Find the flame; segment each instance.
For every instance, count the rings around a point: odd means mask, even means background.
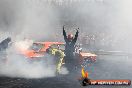
[[[81,71],[82,75],[83,78],[88,78],[88,71],[85,72],[84,68],[83,67]]]

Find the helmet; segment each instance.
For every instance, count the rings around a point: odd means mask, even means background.
[[[68,39],[71,40],[73,39],[73,35],[72,34],[68,34]]]

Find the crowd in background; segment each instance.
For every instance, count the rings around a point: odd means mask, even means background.
[[[124,50],[124,48],[127,49],[127,46],[126,48],[124,47],[128,45],[124,44],[128,41],[124,38],[119,38],[117,37],[113,34],[112,34],[105,32],[93,32],[89,33],[91,32],[87,33],[83,32],[81,33],[79,33],[79,35],[78,39],[77,44],[80,44],[85,47],[90,48],[97,50]],[[54,39],[52,40],[63,41],[63,37],[60,33],[60,35],[57,34],[54,38]]]

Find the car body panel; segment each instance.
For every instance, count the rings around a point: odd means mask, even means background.
[[[40,45],[39,49],[38,47],[37,49],[33,47],[30,49],[25,50],[21,50],[21,53],[25,56],[30,59],[37,59],[39,57],[43,57],[44,56],[47,49],[51,46],[54,48],[58,48],[57,47],[59,44],[61,49],[63,46],[63,49],[60,50],[64,51],[64,47],[66,45],[62,42],[35,42],[32,44],[36,46],[37,44],[37,48],[38,46],[39,45]],[[93,62],[97,61],[96,60],[97,55],[95,54],[90,53],[86,52],[81,52],[75,55],[78,55],[75,57],[78,57],[82,63],[83,59],[84,60],[88,59]]]
[[[59,42],[36,42],[32,44],[41,45],[43,46],[38,50],[37,51],[33,49],[21,50],[21,54],[22,54],[31,59],[36,57],[40,57],[44,56],[44,54],[46,51],[50,46],[55,44],[56,45],[60,45],[65,43]]]

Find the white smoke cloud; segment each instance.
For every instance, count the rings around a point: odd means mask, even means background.
[[[21,50],[28,50],[31,45],[32,47],[33,41],[34,40],[24,39],[26,40],[15,42],[14,45],[15,43],[15,48]]]
[[[1,3],[4,5],[1,5],[0,14],[0,32],[10,32],[12,35],[13,38],[14,36],[16,40],[16,36],[19,40],[20,39],[27,37],[25,38],[30,38],[36,40],[42,40],[51,39],[50,37],[49,39],[49,34],[52,37],[57,28],[57,26],[61,26],[59,24],[58,15],[57,11],[56,6],[48,4],[46,1],[40,0],[11,0],[13,1],[5,0],[7,1],[2,0]],[[7,8],[4,7],[8,4]],[[7,9],[8,8],[10,9]],[[4,19],[5,18],[7,19]]]
[[[46,0],[1,0],[0,3],[0,30],[1,34],[5,33],[6,32],[10,32],[11,37],[16,41],[20,41],[22,39],[27,38],[35,40],[54,40],[53,36],[55,33],[59,34],[63,31],[57,31],[62,29],[62,25],[66,25],[67,27],[76,26],[74,27],[79,27],[81,32],[82,31],[86,33],[86,34],[94,32],[106,32],[110,35],[111,35],[114,41],[119,43],[115,43],[116,45],[115,49],[119,50],[122,49],[126,51],[132,51],[131,49],[132,39],[131,40],[132,34],[132,30],[131,32],[132,26],[131,27],[132,19],[132,9],[131,11],[132,4],[131,6],[132,2],[131,0],[85,0],[68,0],[64,0],[65,2],[61,0],[48,0],[51,1],[47,3]],[[10,56],[11,54],[7,55],[12,58],[19,62],[23,63],[24,62],[20,60],[16,60],[17,59],[19,58],[23,60],[22,58],[16,55],[17,56]],[[35,73],[42,69],[40,65],[42,63],[38,64],[37,65],[38,69],[34,70],[32,71]],[[5,72],[0,72],[3,73],[8,73],[9,68],[10,64],[5,70]],[[17,68],[14,72],[21,73],[23,73],[25,76],[24,72],[19,71],[17,72]],[[27,68],[33,67],[35,68],[34,65],[29,65],[31,66],[27,66]],[[108,41],[104,41],[108,43],[110,42]],[[22,71],[24,70],[26,69],[22,69]],[[52,76],[55,74],[51,74]],[[68,4],[64,3],[67,2]],[[48,74],[44,73],[47,74],[43,76],[45,76]],[[25,60],[24,63],[26,63]],[[49,72],[51,71],[50,69]]]
[[[1,60],[0,65],[1,63],[0,70],[0,74],[5,76],[18,77],[34,78],[48,77],[52,77],[56,75],[55,73],[56,67],[55,69],[55,64],[53,64],[54,60],[49,56],[48,58],[48,56],[38,61],[37,60],[33,61],[29,58],[25,57],[27,56],[22,55],[22,53],[18,50],[17,50],[18,48],[25,49],[28,47],[30,47],[30,43],[28,42],[27,44],[27,41],[22,41],[18,42],[17,41],[14,45],[13,43],[13,46],[8,49],[6,53],[8,54],[4,57],[2,57],[6,60],[3,62]],[[17,46],[17,44],[20,44],[20,45],[20,46]],[[24,45],[22,47],[21,44]]]
[[[7,19],[8,25],[5,23],[2,24],[5,25],[1,28],[0,32],[5,34],[2,35],[6,35],[9,36],[4,32],[9,32],[12,39],[13,45],[8,49],[7,50],[6,55],[2,53],[4,58],[5,59],[1,61],[0,66],[0,75],[2,75],[12,77],[36,78],[47,77],[52,77],[56,75],[56,65],[54,59],[53,61],[53,57],[47,56],[43,58],[42,59],[42,60],[36,62],[36,61],[31,62],[30,60],[23,55],[21,55],[20,51],[28,48],[32,45],[33,41],[37,41],[41,40],[43,41],[48,39],[49,42],[51,38],[53,40],[54,40],[53,34],[55,33],[56,29],[56,28],[59,24],[58,18],[57,11],[54,5],[46,4],[48,3],[42,0],[35,1],[37,0],[16,0],[10,1],[6,0],[5,2],[4,0],[0,2],[4,4],[3,7],[3,11],[5,8],[4,9],[5,6],[4,5],[9,4],[8,8],[10,8],[8,12],[8,10],[6,10],[2,13],[4,14],[6,18],[12,18],[12,16],[15,18],[11,19]],[[64,68],[62,72],[60,73],[64,74],[66,74],[69,72]],[[13,14],[11,15],[10,16],[11,12],[9,11],[13,11]],[[29,39],[29,40],[22,41],[24,40],[22,39]],[[0,15],[0,18],[4,17]],[[32,40],[34,40],[29,42],[30,39]],[[4,38],[0,39],[3,40]],[[3,29],[7,28],[6,29],[6,30]]]
[[[4,56],[3,54],[3,60],[0,60],[0,75],[11,77],[29,78],[37,78],[52,77],[56,76],[56,62],[52,56],[45,54],[45,56],[40,59],[38,58],[30,58],[26,57],[22,52],[21,54],[21,50],[27,50],[32,44],[32,41],[30,40],[26,40],[24,41],[20,41],[13,43],[11,47],[9,49],[8,48],[6,53],[2,53],[7,55]],[[66,67],[62,68],[61,74],[68,74],[68,72],[66,68],[64,68]],[[31,41],[31,42],[27,42],[30,41]]]

